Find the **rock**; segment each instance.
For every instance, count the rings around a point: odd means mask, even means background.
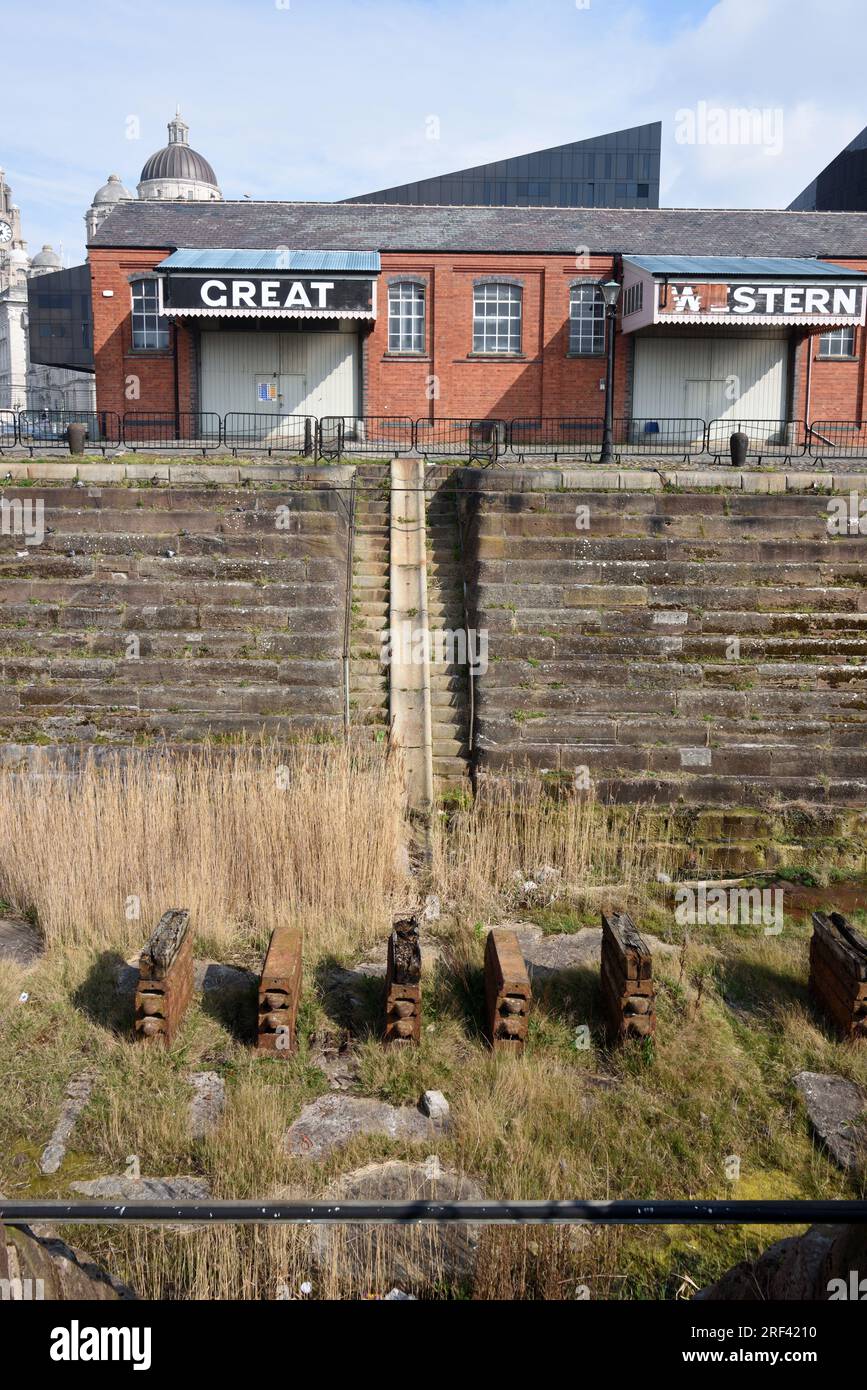
[[[389,1293],[384,1296],[382,1301],[417,1301],[414,1295],[405,1292],[397,1288],[393,1288]]]
[[[224,1081],[215,1071],[191,1072],[187,1078],[194,1091],[194,1095],[190,1105],[189,1115],[191,1132],[194,1139],[201,1139],[212,1133],[217,1126],[225,1108],[226,1098]]]
[[[367,1291],[373,1278],[377,1287],[393,1287],[416,1294],[432,1287],[464,1285],[471,1279],[477,1255],[479,1228],[473,1224],[448,1222],[435,1225],[314,1225],[313,1230],[313,1255],[322,1270],[338,1269],[356,1289]],[[421,1164],[396,1161],[372,1164],[345,1174],[326,1190],[324,1198],[339,1201],[435,1200],[444,1202],[484,1200],[485,1193],[476,1181],[451,1169],[444,1169],[435,1156]]]
[[[385,1102],[371,1098],[329,1094],[320,1098],[305,1107],[287,1131],[283,1141],[286,1154],[319,1160],[342,1147],[358,1134],[374,1134],[415,1142],[429,1142],[442,1128],[415,1107],[395,1107]]]
[[[541,982],[554,979],[563,972],[579,969],[587,969],[598,973],[601,967],[602,928],[586,928],[574,933],[545,934],[541,927],[518,923],[500,923],[515,930],[531,980]],[[642,932],[642,937],[656,959],[677,955],[678,948]]]
[[[442,1092],[434,1090],[424,1091],[420,1101],[420,1108],[424,1114],[428,1116],[437,1128],[444,1130],[448,1128],[450,1120],[450,1106]]]
[[[867,1268],[867,1227],[818,1226],[809,1229],[803,1236],[786,1238],[773,1244],[754,1261],[741,1262],[728,1271],[715,1284],[697,1292],[694,1300],[770,1300],[827,1301],[835,1293],[834,1279],[848,1283],[850,1272]]]
[[[429,922],[439,921],[441,914],[441,898],[436,894],[432,893],[427,896],[422,915],[424,921]]]
[[[794,1085],[803,1099],[813,1131],[837,1164],[847,1172],[857,1174],[867,1163],[867,1098],[856,1084],[840,1076],[803,1072],[793,1077]]]
[[[123,1175],[108,1175],[101,1178],[70,1183],[71,1190],[99,1201],[120,1201],[128,1203],[157,1201],[176,1202],[206,1200],[212,1195],[210,1186],[206,1180],[195,1176],[183,1175],[164,1178],[130,1178]]]
[[[12,1296],[30,1299],[89,1301],[134,1300],[136,1296],[131,1289],[90,1260],[87,1255],[69,1246],[54,1234],[37,1234],[30,1226],[0,1226],[0,1280],[11,1282]]]
[[[23,967],[31,967],[43,952],[44,946],[39,932],[27,922],[18,919],[0,918],[0,960],[11,961]]]
[[[209,960],[195,959],[194,964],[194,988],[201,993],[238,991],[244,992],[258,986],[258,977],[251,971]],[[118,994],[135,994],[139,975],[139,956],[135,957],[117,966],[115,974],[115,987]]]
[[[311,1040],[311,1063],[322,1071],[328,1080],[331,1091],[345,1091],[350,1089],[357,1083],[359,1071],[359,1060],[352,1047],[349,1035],[345,1030],[318,1030]]]
[[[50,1139],[43,1152],[39,1161],[40,1171],[45,1175],[56,1173],[61,1166],[76,1120],[89,1101],[95,1077],[95,1072],[88,1070],[75,1077],[69,1082],[58,1119]]]

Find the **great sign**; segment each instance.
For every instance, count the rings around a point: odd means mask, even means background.
[[[373,306],[373,282],[370,278],[310,277],[258,277],[169,275],[163,283],[163,305],[168,309],[276,311],[295,311],[332,312],[337,316],[350,313],[371,313]]]

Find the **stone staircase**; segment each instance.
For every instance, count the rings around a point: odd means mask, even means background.
[[[389,726],[389,693],[388,668],[380,659],[382,635],[389,622],[390,489],[388,469],[381,465],[359,466],[356,472],[355,531],[353,553],[352,598],[350,640],[350,721],[355,729],[369,730],[372,737],[385,737]]]
[[[447,630],[455,636],[465,628],[463,583],[456,497],[456,480],[449,470],[437,470],[428,480],[427,527],[428,614],[431,632]],[[434,777],[438,794],[470,789],[468,668],[463,662],[432,660],[430,674]]]
[[[207,737],[224,741],[261,732],[283,738],[342,737],[343,720],[342,665],[348,523],[334,484],[307,480],[301,468],[297,486],[253,487],[71,484],[46,481],[26,487],[5,486],[6,505],[43,505],[45,534],[41,543],[17,533],[0,535],[0,736],[6,761],[37,745],[189,743]]]

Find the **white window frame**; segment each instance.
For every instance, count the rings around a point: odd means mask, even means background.
[[[570,286],[569,337],[569,355],[574,356],[604,356],[606,344],[606,318],[605,303],[600,289],[596,281],[586,281]]]
[[[134,351],[167,351],[170,345],[169,317],[159,314],[159,284],[156,279],[142,278],[132,281],[131,286],[132,318],[132,347]]]
[[[473,353],[488,355],[517,355],[521,354],[523,293],[521,286],[508,282],[494,281],[475,284],[473,292]]]
[[[855,325],[844,325],[820,336],[818,354],[819,358],[826,360],[852,359],[855,355]]]
[[[388,287],[388,352],[423,354],[426,346],[426,286],[420,282],[408,279],[391,282]]]

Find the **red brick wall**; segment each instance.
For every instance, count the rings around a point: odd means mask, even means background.
[[[171,412],[175,409],[175,352],[133,352],[131,336],[131,276],[152,270],[167,255],[169,250],[107,250],[94,248],[89,251],[92,278],[94,351],[98,410],[117,411],[122,416],[125,412],[137,410]],[[189,390],[184,369],[189,357],[189,335],[185,329],[178,329],[178,360],[181,383]],[[189,408],[188,401],[181,395],[181,409]],[[113,291],[109,298],[104,295],[107,290]]]
[[[867,346],[867,329],[860,327],[855,331],[855,361],[824,359],[818,357],[820,332],[808,331],[798,349],[797,389],[793,416],[809,423],[824,420],[851,420],[860,422],[863,418],[865,406],[865,350]],[[850,269],[867,271],[867,260],[840,262]]]

